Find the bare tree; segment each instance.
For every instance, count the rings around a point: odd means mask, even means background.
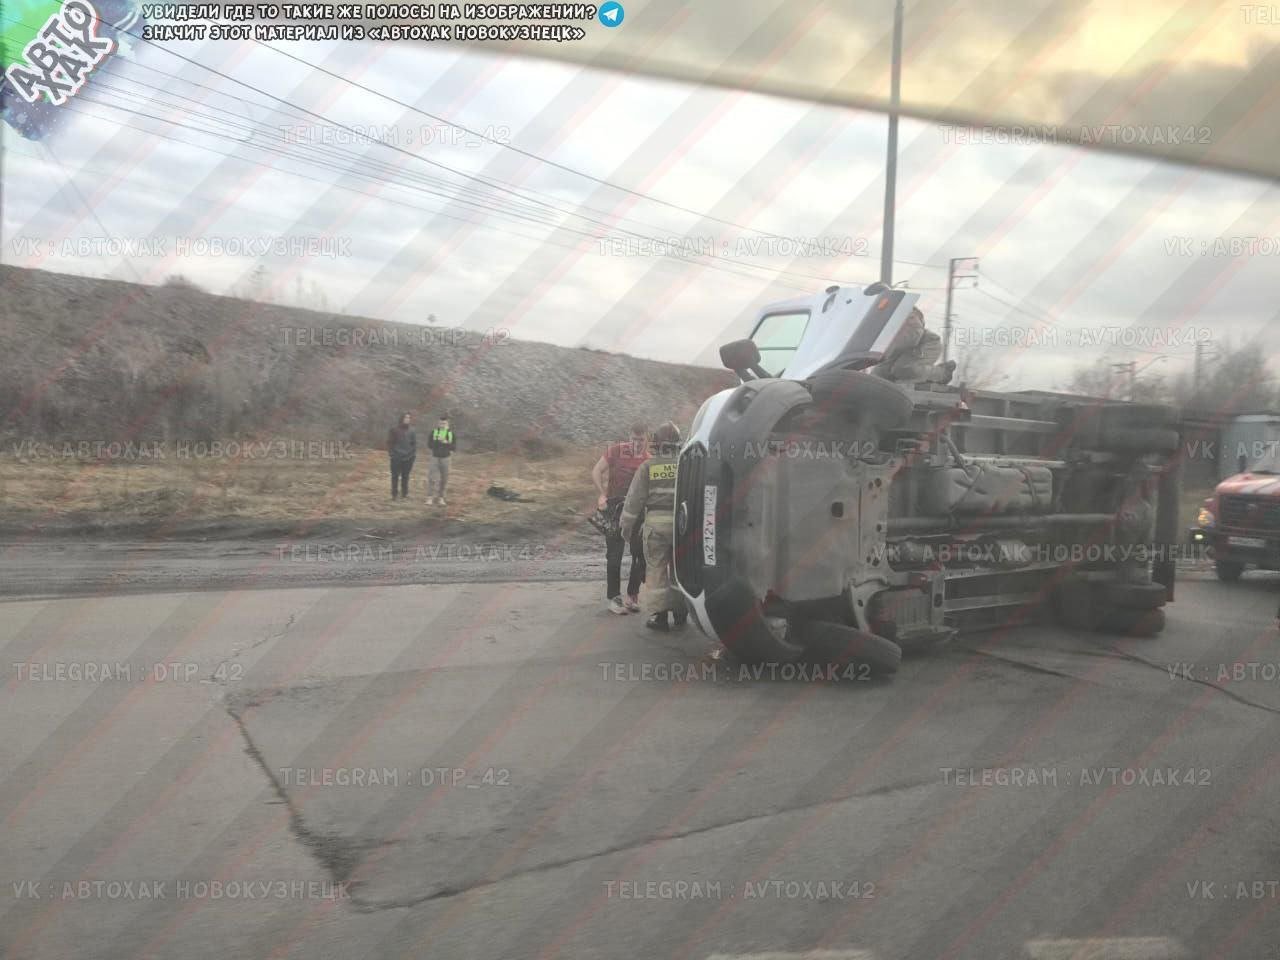
[[[987,351],[987,353],[971,348],[963,351],[958,358],[956,369],[951,380],[952,384],[961,384],[973,389],[990,389],[1006,377],[997,374],[997,364],[994,353]]]

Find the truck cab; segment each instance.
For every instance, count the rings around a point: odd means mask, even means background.
[[[748,663],[792,660],[816,652],[892,673],[906,650],[944,642],[964,627],[990,626],[1053,611],[1072,626],[1151,634],[1163,627],[1163,605],[1173,596],[1173,560],[1152,559],[1151,545],[1178,541],[1177,411],[1173,408],[1032,394],[967,390],[895,359],[912,340],[911,323],[923,326],[914,292],[877,286],[839,287],[765,307],[750,325],[747,338],[721,347],[721,360],[738,375],[739,385],[710,397],[696,414],[677,467],[675,578],[698,627]],[[922,374],[905,381],[884,371],[906,369]]]
[[[1250,567],[1269,570],[1280,570],[1280,452],[1272,449],[1240,472],[1221,481],[1200,509],[1196,524],[1191,531],[1191,542],[1206,546],[1219,579],[1225,582],[1234,582]]]

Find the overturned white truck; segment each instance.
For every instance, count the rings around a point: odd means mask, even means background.
[[[1150,636],[1164,627],[1163,605],[1173,598],[1179,503],[1178,412],[1167,406],[964,389],[947,383],[951,370],[903,361],[902,343],[921,322],[914,292],[875,285],[866,289],[843,287],[769,306],[755,321],[750,338],[725,345],[720,356],[741,384],[710,397],[697,413],[679,461],[677,476],[675,576],[698,627],[746,663],[779,662],[817,654],[892,673],[907,650],[948,640],[960,629],[1022,622],[1051,610],[1070,627]]]

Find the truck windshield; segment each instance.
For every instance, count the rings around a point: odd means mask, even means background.
[[[802,339],[809,320],[809,313],[805,311],[793,313],[781,313],[768,315],[761,319],[750,338],[756,343],[761,355],[761,366],[774,377],[781,377],[793,357]]]

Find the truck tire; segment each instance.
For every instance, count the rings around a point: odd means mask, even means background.
[[[1053,590],[1052,605],[1056,618],[1061,625],[1073,630],[1092,631],[1098,629],[1100,608],[1092,585],[1087,581],[1077,577],[1070,577]]]
[[[902,659],[902,651],[898,644],[881,636],[863,631],[851,626],[827,621],[806,620],[796,622],[792,625],[796,638],[805,648],[807,654],[837,664],[866,664],[874,674],[891,674],[897,672]]]
[[[706,601],[707,615],[723,646],[737,659],[748,665],[792,662],[801,656],[804,648],[789,637],[779,639],[765,621],[759,600],[745,580],[735,577],[709,595]]]
[[[1181,441],[1176,429],[1160,427],[1147,428],[1143,427],[1106,427],[1100,432],[1099,447],[1104,451],[1120,453],[1174,453],[1178,448]]]
[[[1235,582],[1239,580],[1245,569],[1245,564],[1238,561],[1217,560],[1215,563],[1215,570],[1217,578],[1223,582]]]
[[[888,380],[866,373],[850,370],[834,370],[817,374],[808,383],[816,407],[829,409],[845,409],[852,408],[865,417],[868,424],[880,429],[891,430],[902,426],[910,419],[914,406],[913,402],[903,389]]]
[[[1138,637],[1151,637],[1160,633],[1164,628],[1166,623],[1164,611],[1161,607],[1147,610],[1128,608],[1113,608],[1106,613],[1102,620],[1102,629],[1112,632]]]
[[[1150,610],[1163,606],[1167,599],[1167,590],[1164,585],[1157,583],[1125,583],[1111,582],[1104,585],[1101,592],[1102,598],[1107,606],[1130,610]]]

